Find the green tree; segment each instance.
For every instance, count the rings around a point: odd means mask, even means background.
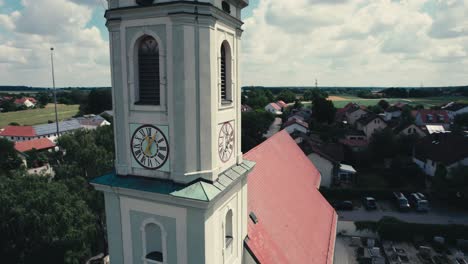
[[[336,109],[332,101],[326,99],[326,98],[321,97],[317,97],[313,100],[312,105],[312,113],[316,121],[320,123],[326,123],[330,124],[334,122],[335,119]]]
[[[385,110],[391,105],[385,100],[380,100],[378,103],[379,106],[384,110]]]
[[[396,137],[391,129],[387,128],[379,131],[375,131],[371,138],[370,142],[369,147],[373,156],[375,160],[381,161],[387,158],[392,158],[396,156],[398,149],[397,141]]]
[[[24,176],[22,177],[0,177],[0,201],[2,205],[0,211],[0,250],[2,257],[2,262],[23,264],[34,263],[65,263],[75,264],[82,263],[91,256],[92,241],[96,241],[95,217],[84,201],[77,194],[70,192],[66,185],[56,182],[51,182],[47,179],[40,177]]]
[[[317,88],[312,88],[314,89],[309,89],[305,91],[303,95],[303,99],[306,101],[312,101],[320,97],[323,98],[328,98],[328,93],[324,92]]]
[[[465,128],[468,127],[468,113],[463,113],[465,114],[460,114],[455,116],[454,123],[457,126],[461,128]]]
[[[295,101],[296,99],[296,94],[293,92],[289,90],[282,90],[277,96],[277,100],[281,100],[285,102],[286,103],[291,103]]]
[[[18,154],[14,147],[14,142],[10,141],[9,140],[4,138],[0,138],[0,174],[10,174],[10,171],[13,170],[18,169],[21,165],[22,164],[21,160],[18,156]]]
[[[90,92],[86,101],[80,105],[80,113],[83,114],[98,114],[104,112],[102,111],[111,110],[112,108],[112,100],[111,89],[95,89]]]
[[[265,140],[264,135],[268,130],[271,124],[275,118],[271,113],[263,111],[254,111],[252,112],[248,112],[242,113],[242,141],[241,143],[243,152],[246,152],[259,144]]]
[[[254,90],[250,90],[246,93],[244,95],[245,99],[246,98],[244,103],[248,105],[254,109],[264,109],[265,106],[269,103],[273,101],[269,99],[264,90],[256,89]]]
[[[45,106],[49,103],[52,102],[52,98],[50,97],[48,93],[45,92],[41,92],[36,95],[37,102],[38,100],[39,105],[44,106]]]

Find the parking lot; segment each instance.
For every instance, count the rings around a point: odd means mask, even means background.
[[[459,224],[468,225],[468,212],[439,203],[431,202],[430,208],[429,212],[423,213],[417,212],[413,209],[408,212],[400,212],[391,201],[377,201],[377,210],[369,211],[362,207],[359,202],[352,202],[356,205],[352,211],[346,211],[338,210],[339,220],[342,221],[377,221],[386,216],[394,217],[400,220],[413,223],[436,224]]]

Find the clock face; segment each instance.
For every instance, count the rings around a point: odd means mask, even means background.
[[[219,157],[223,163],[229,161],[234,151],[234,138],[235,140],[234,130],[231,124],[232,123],[227,122],[222,125],[219,133],[218,144],[218,151]]]
[[[131,151],[135,160],[138,164],[144,168],[149,169],[157,169],[162,167],[166,162],[168,158],[169,154],[169,145],[167,139],[161,130],[156,127],[152,125],[142,125],[135,130],[131,139]]]

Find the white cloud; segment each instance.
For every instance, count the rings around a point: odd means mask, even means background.
[[[7,14],[0,15],[0,24],[8,33],[0,39],[0,78],[3,84],[42,86],[50,86],[50,47],[55,47],[55,62],[57,86],[108,86],[110,82],[109,53],[108,42],[102,38],[101,33],[97,27],[88,25],[96,8],[91,5],[93,1],[49,0],[22,0],[23,9]]]
[[[244,85],[313,85],[315,78],[319,78],[319,85],[330,86],[373,85],[386,86],[433,85],[459,85],[468,83],[468,74],[461,74],[459,69],[467,68],[468,38],[464,33],[468,26],[468,18],[461,15],[468,13],[468,3],[461,7],[462,0],[443,1],[439,0],[360,0],[338,1],[301,0],[293,1],[263,0],[253,12],[253,16],[245,20],[242,63]],[[426,12],[429,6],[435,7],[435,13]],[[445,36],[448,28],[450,33],[456,32],[456,36]]]

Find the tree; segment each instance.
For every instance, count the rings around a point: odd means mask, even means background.
[[[293,106],[294,109],[299,109],[303,108],[303,104],[302,103],[300,100],[296,100]]]
[[[14,142],[10,141],[9,140],[4,138],[0,138],[0,174],[9,174],[10,170],[14,170],[19,168],[20,167],[22,163],[19,157],[17,152],[14,147]]]
[[[96,235],[95,218],[86,204],[77,194],[70,192],[66,185],[56,182],[51,182],[46,178],[34,176],[23,176],[21,177],[0,177],[0,202],[2,206],[0,210],[0,249],[3,262],[24,264],[33,263],[68,263],[73,264],[84,263],[85,259],[91,256],[92,243],[97,239]]]
[[[380,161],[388,158],[392,158],[396,156],[398,149],[397,141],[395,136],[390,128],[387,128],[382,130],[374,132],[371,138],[370,142],[369,147],[373,156],[375,160]]]
[[[45,106],[50,102],[52,102],[52,100],[49,95],[49,94],[45,92],[41,92],[36,95],[37,102],[38,100],[39,105],[44,106]]]
[[[271,113],[263,111],[254,111],[252,112],[246,112],[242,113],[242,151],[245,152],[256,146],[265,140],[264,135],[268,130],[271,124],[275,118]]]
[[[305,91],[303,95],[303,99],[306,101],[312,101],[315,99],[320,98],[318,97],[324,98],[328,98],[328,93],[324,92],[317,88],[312,88],[314,89],[309,89]]]
[[[244,103],[248,105],[254,109],[264,109],[265,106],[269,103],[273,101],[274,100],[270,100],[264,90],[256,89],[254,90],[248,90],[250,91],[244,93],[243,97],[245,97]]]
[[[289,90],[282,90],[277,96],[277,100],[281,100],[287,103],[291,103],[295,101],[296,99],[296,94],[293,92]]]
[[[90,92],[86,101],[80,105],[80,113],[83,114],[98,114],[104,111],[113,109],[112,108],[112,100],[111,89],[95,89]]]
[[[326,123],[330,124],[334,121],[336,112],[336,108],[334,106],[333,102],[322,97],[317,97],[313,100],[312,105],[312,112],[315,119],[317,121],[321,123]]]
[[[460,114],[455,116],[454,123],[455,125],[459,127],[464,128],[468,127],[468,113],[463,113],[465,114]]]
[[[379,106],[384,110],[385,110],[391,105],[385,100],[380,100],[378,103]]]

